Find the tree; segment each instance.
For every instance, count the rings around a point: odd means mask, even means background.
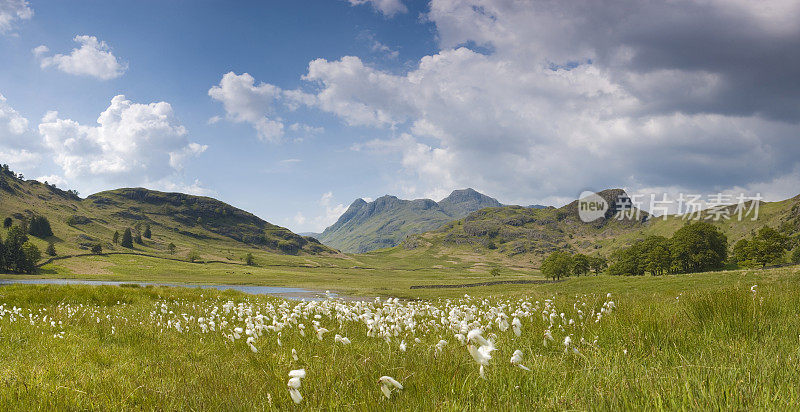
[[[670,240],[662,236],[650,236],[644,240],[642,245],[644,256],[644,261],[645,269],[654,276],[659,276],[670,272],[672,264],[672,260],[670,248]]]
[[[193,250],[194,251],[190,251],[187,255],[187,260],[190,262],[195,262],[200,260],[200,256],[198,252]]]
[[[47,218],[43,216],[34,216],[31,220],[28,229],[28,233],[33,236],[40,238],[45,238],[53,235],[52,229],[50,224]]]
[[[673,261],[673,269],[678,272],[687,273],[707,271],[722,268],[727,258],[727,237],[712,224],[701,221],[685,225],[674,234],[671,240],[671,253]]]
[[[580,276],[580,275],[584,275],[588,273],[590,269],[590,261],[587,255],[581,254],[577,254],[573,256],[573,274]]]
[[[791,262],[794,263],[800,263],[800,245],[797,246],[796,245],[791,255]]]
[[[115,231],[113,237],[113,242],[114,244],[118,244],[120,239],[120,235],[118,231]]]
[[[6,229],[11,227],[13,223],[13,221],[11,217],[6,217],[4,220],[3,225],[4,229],[5,227]]]
[[[169,243],[168,248],[168,252],[173,255],[176,253],[176,245],[173,243]]]
[[[94,243],[91,248],[91,252],[95,254],[101,254],[102,252],[102,245],[99,243]]]
[[[245,261],[246,265],[251,266],[255,266],[255,262],[254,257],[252,253],[247,253],[247,254],[245,257]]]
[[[121,245],[122,246],[128,248],[133,248],[133,240],[131,230],[130,228],[126,228],[122,236]]]
[[[770,263],[781,263],[789,244],[789,238],[769,226],[763,226],[750,242],[749,250],[751,254],[751,259],[763,267]]]
[[[141,235],[139,234],[137,234],[134,239],[134,240],[137,244],[144,245],[144,242]]]
[[[626,248],[615,251],[611,256],[613,263],[608,266],[608,274],[617,276],[620,275],[635,276],[644,275],[646,268],[646,263],[643,245],[643,242],[638,242]]]
[[[144,238],[151,239],[152,235],[151,228],[149,224],[147,224],[143,233]]]
[[[547,256],[543,261],[541,267],[541,272],[545,277],[554,279],[554,280],[569,276],[573,269],[572,257],[569,253],[561,251],[556,251]]]
[[[21,247],[21,251],[24,258],[17,266],[19,271],[23,273],[34,273],[36,268],[36,262],[41,259],[41,253],[37,246],[29,242],[25,242]]]
[[[595,274],[599,274],[603,270],[607,268],[608,266],[606,259],[598,256],[589,257],[589,263],[591,268]]]
[[[50,242],[47,247],[46,250],[46,254],[50,256],[55,256],[57,255],[54,244],[53,242]]]

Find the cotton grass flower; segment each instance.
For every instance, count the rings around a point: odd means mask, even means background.
[[[302,402],[303,398],[299,390],[301,386],[301,379],[304,379],[306,377],[306,373],[304,369],[300,369],[296,370],[293,370],[288,373],[290,378],[287,384],[289,391],[291,397],[295,404],[298,404]]]
[[[523,361],[523,352],[520,350],[515,350],[510,360],[510,362],[512,365],[524,370],[529,371],[531,370],[520,363]]]
[[[474,329],[467,334],[467,350],[479,366],[479,373],[481,378],[485,378],[484,368],[492,357],[491,352],[495,350],[494,344],[490,341],[484,338],[480,329]]]
[[[403,389],[403,385],[393,378],[389,376],[381,376],[378,381],[381,386],[381,391],[387,399],[390,399],[393,390],[395,389],[398,391]]]

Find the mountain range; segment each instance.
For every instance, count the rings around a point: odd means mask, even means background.
[[[454,191],[447,197],[438,202],[428,199],[403,200],[394,196],[386,195],[369,202],[357,198],[334,224],[324,230],[317,238],[325,245],[350,253],[362,253],[377,249],[397,246],[408,236],[436,229],[453,220],[462,218],[472,212],[486,208],[499,207],[503,205],[495,199],[469,188]]]

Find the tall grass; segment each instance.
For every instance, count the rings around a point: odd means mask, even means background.
[[[543,334],[548,325],[537,315],[523,321],[522,337],[493,328],[485,332],[494,335],[497,348],[486,370],[486,379],[479,378],[477,365],[450,331],[417,332],[420,343],[403,334],[389,341],[368,335],[363,323],[344,321],[324,313],[319,320],[330,332],[319,342],[308,319],[305,338],[288,326],[281,331],[279,347],[277,333],[270,331],[256,341],[256,354],[240,339],[232,341],[225,336],[239,320],[230,314],[231,325],[203,334],[195,321],[185,321],[180,332],[164,322],[200,316],[230,300],[258,307],[280,307],[280,300],[224,292],[152,287],[29,286],[0,287],[0,304],[5,308],[0,323],[0,405],[7,410],[119,409],[214,410],[272,409],[381,410],[493,410],[576,409],[580,410],[703,409],[797,409],[800,405],[800,322],[798,316],[800,293],[794,288],[760,285],[754,294],[747,285],[727,286],[676,295],[666,292],[646,298],[639,294],[615,294],[616,310],[599,321],[565,329],[577,340],[585,338],[577,354],[564,350],[561,341],[566,334],[553,328],[556,339],[544,347]],[[569,318],[577,319],[573,304],[580,301],[597,310],[606,299],[604,289],[585,296],[556,295],[553,304]],[[485,311],[545,299],[548,295],[468,301]],[[287,391],[288,370],[305,367],[308,375],[302,384],[303,403],[295,406]],[[388,401],[379,391],[378,377],[389,374],[405,386]],[[512,366],[508,360],[515,349],[523,350],[528,372]],[[352,345],[334,343],[334,333],[350,338]],[[440,338],[448,341],[440,354],[434,348]],[[409,345],[406,353],[397,349],[402,338]],[[291,349],[298,351],[299,361],[292,360]],[[8,315],[14,306],[21,308],[17,315]],[[163,303],[174,313],[160,312]]]

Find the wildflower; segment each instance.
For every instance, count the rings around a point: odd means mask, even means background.
[[[318,328],[317,330],[317,334],[318,340],[322,341],[324,333],[326,333],[330,331],[325,328]]]
[[[402,390],[403,386],[398,381],[393,378],[389,376],[381,376],[378,381],[381,385],[381,390],[387,399],[390,399],[391,395],[393,389]]]
[[[468,333],[467,338],[468,345],[467,346],[467,350],[479,366],[479,373],[481,377],[485,379],[484,368],[488,363],[491,358],[491,352],[495,350],[494,344],[490,341],[485,339],[482,335],[482,331],[479,329],[474,329]],[[473,345],[473,343],[477,344],[478,346]]]
[[[297,352],[295,349],[292,349],[291,353],[294,361],[298,361],[298,357]]]
[[[520,350],[515,350],[510,360],[510,363],[514,366],[518,367],[523,370],[530,371],[530,369],[521,364],[523,355],[523,352]]]
[[[548,341],[554,341],[554,339],[549,329],[546,329],[544,332],[544,337],[543,344],[545,347],[548,346]]]
[[[405,341],[404,340],[400,343],[399,347],[400,351],[405,352],[407,348],[406,345]]]
[[[301,379],[306,378],[306,373],[304,369],[299,369],[297,370],[293,370],[288,373],[290,378],[287,385],[289,389],[290,395],[293,401],[297,404],[301,403],[303,398],[298,389],[301,387]]]
[[[755,285],[751,286],[750,291],[755,294],[756,293],[756,289],[758,285],[757,284],[753,284]]]
[[[257,353],[258,352],[256,347],[254,345],[254,341],[255,341],[254,337],[251,336],[247,338],[246,342],[250,348],[253,353]]]
[[[521,337],[521,329],[522,325],[520,320],[516,316],[512,321],[512,327],[513,331],[517,337]]]

